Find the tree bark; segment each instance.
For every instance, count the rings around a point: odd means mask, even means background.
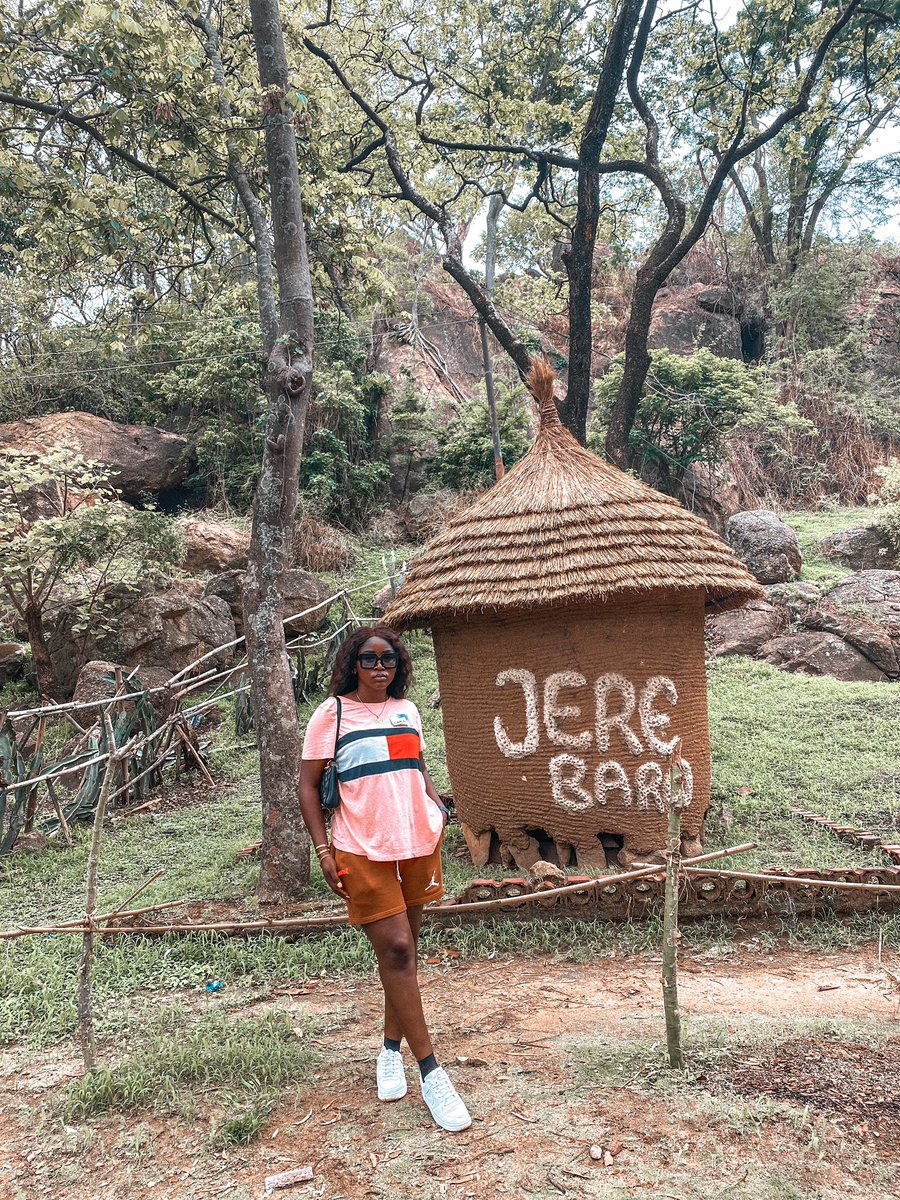
[[[562,422],[581,444],[585,444],[592,379],[593,330],[592,325],[593,260],[600,212],[600,159],[613,115],[615,103],[628,60],[629,51],[644,0],[622,0],[609,40],[590,112],[583,132],[579,150],[578,189],[577,208],[570,247],[563,257],[569,281],[569,359],[567,393],[559,408]],[[651,0],[647,8],[654,9],[656,4]]]
[[[483,319],[479,320],[486,393],[494,456],[495,476],[497,481],[503,478],[505,472],[497,413],[492,363],[488,329]],[[499,216],[504,205],[503,196],[496,194],[490,198],[486,222],[485,275],[485,290],[489,297],[493,297],[496,267],[496,252]]]
[[[24,613],[28,641],[29,641],[39,694],[45,699],[58,699],[59,688],[46,640],[40,607],[30,600],[25,606]]]
[[[309,842],[299,809],[298,792],[301,746],[282,619],[283,575],[289,564],[298,492],[298,471],[313,370],[313,302],[285,48],[278,0],[249,0],[262,94],[266,157],[271,200],[274,255],[278,284],[278,335],[266,348],[265,389],[268,405],[261,474],[254,501],[249,556],[243,599],[251,696],[259,749],[263,814],[261,864],[258,897],[261,904],[285,904],[300,897],[309,882]]]

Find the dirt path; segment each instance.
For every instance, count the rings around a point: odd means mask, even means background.
[[[800,1200],[830,1200],[860,1194],[900,1197],[894,1178],[900,1139],[900,1111],[889,1086],[863,1099],[839,1094],[841,1073],[865,1081],[867,1055],[881,1063],[900,1062],[900,993],[897,963],[877,962],[874,951],[824,955],[786,951],[769,954],[739,950],[732,957],[684,956],[680,992],[686,1030],[699,1044],[686,1082],[661,1069],[658,1043],[663,1034],[657,961],[619,956],[585,966],[539,958],[432,962],[422,966],[422,988],[438,1047],[476,1119],[463,1135],[440,1134],[428,1119],[409,1068],[410,1092],[400,1103],[380,1105],[374,1095],[371,1063],[379,1045],[380,991],[374,982],[319,981],[241,1008],[247,1014],[273,1004],[297,1016],[312,1013],[324,1023],[324,1058],[311,1087],[283,1102],[250,1148],[210,1150],[208,1123],[159,1118],[110,1116],[67,1129],[49,1114],[52,1100],[80,1067],[75,1053],[7,1051],[0,1058],[0,1199],[69,1199],[247,1200],[262,1196],[265,1175],[310,1162],[316,1178],[277,1196],[331,1200],[556,1197]],[[785,1108],[765,1090],[778,1060],[767,1066],[770,1043],[787,1034],[804,1039],[802,1052],[787,1059],[817,1062],[825,1082],[792,1082],[773,1094],[795,1099]]]

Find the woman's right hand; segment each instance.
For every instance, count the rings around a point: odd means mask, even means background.
[[[320,864],[324,878],[330,889],[342,898],[346,900],[347,896],[342,880],[339,878],[337,865],[333,855],[329,854],[324,856],[320,859]]]

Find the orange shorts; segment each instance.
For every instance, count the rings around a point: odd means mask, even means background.
[[[444,894],[442,876],[441,841],[430,855],[394,862],[375,861],[335,848],[333,851],[338,870],[346,872],[341,878],[346,892],[350,925],[358,926],[403,913],[409,908],[417,907],[441,898]]]

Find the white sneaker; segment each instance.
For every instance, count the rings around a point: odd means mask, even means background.
[[[471,1116],[443,1068],[438,1067],[427,1075],[422,1081],[422,1095],[437,1125],[448,1131],[460,1131],[471,1126]]]
[[[376,1061],[376,1074],[378,1098],[384,1101],[391,1101],[401,1099],[407,1092],[407,1083],[401,1053],[383,1047]]]

